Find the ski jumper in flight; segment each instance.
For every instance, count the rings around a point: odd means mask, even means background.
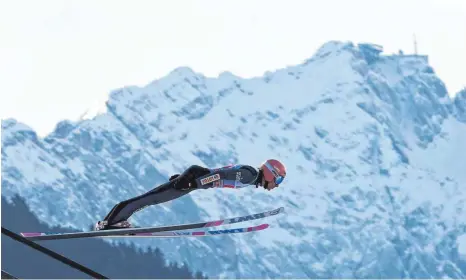
[[[214,188],[242,188],[250,186],[262,187],[269,191],[279,186],[283,181],[286,175],[286,168],[280,161],[273,159],[266,160],[258,169],[248,165],[235,165],[212,169],[196,165],[192,165],[181,174],[177,174],[170,177],[169,181],[155,188],[144,194],[121,202],[114,206],[104,219],[103,221],[98,221],[95,226],[95,230],[101,230],[127,228],[132,227],[128,220],[134,213],[148,206],[167,202],[181,197],[195,190]]]

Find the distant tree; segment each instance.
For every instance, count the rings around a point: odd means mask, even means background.
[[[199,272],[193,273],[185,262],[181,265],[174,262],[166,262],[163,252],[157,248],[148,248],[144,250],[138,247],[135,243],[112,245],[100,239],[94,238],[84,238],[80,239],[59,240],[52,242],[43,242],[44,246],[112,279],[188,279],[192,278],[207,279]],[[84,274],[7,237],[2,237],[2,268],[18,278],[26,278],[61,279],[68,278],[77,279],[88,278]],[[13,203],[9,204],[2,196],[2,226],[16,232],[27,231],[50,232],[69,232],[73,230],[56,227],[51,228],[40,222],[30,211],[22,199],[18,197],[13,198]]]

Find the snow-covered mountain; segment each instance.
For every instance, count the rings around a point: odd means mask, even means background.
[[[145,209],[134,216],[132,222],[137,225],[161,225],[221,218],[271,209],[277,206],[285,206],[286,214],[269,220],[271,228],[260,233],[187,239],[129,240],[143,246],[158,246],[170,260],[187,261],[193,270],[201,270],[210,277],[241,277],[248,278],[281,277],[303,278],[402,277],[466,277],[466,256],[462,259],[460,249],[466,233],[466,90],[450,98],[442,81],[437,77],[425,56],[407,55],[384,55],[377,45],[333,41],[325,44],[308,60],[301,64],[267,73],[262,77],[243,79],[226,72],[215,78],[209,78],[188,68],[178,68],[165,77],[142,87],[125,87],[112,92],[107,102],[107,112],[77,123],[62,121],[46,139],[40,139],[32,129],[11,119],[2,121],[2,196],[22,195],[38,218],[51,225],[69,226],[81,230],[87,229],[106,214],[116,202],[141,194],[192,164],[206,165],[212,167],[235,163],[258,165],[267,158],[278,158],[287,164],[288,176],[281,187],[271,192],[258,189],[196,191],[177,201]]]

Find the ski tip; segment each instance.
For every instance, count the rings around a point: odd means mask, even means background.
[[[276,210],[271,211],[274,215],[284,213],[285,209],[283,206],[281,207],[274,209]]]
[[[263,230],[269,228],[270,225],[267,223],[266,223],[259,225],[251,228],[254,230]]]
[[[247,232],[259,231],[267,229],[270,225],[267,223],[263,223],[265,224],[261,224],[256,226],[252,226],[247,228]]]

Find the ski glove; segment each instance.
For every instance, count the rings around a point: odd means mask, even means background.
[[[172,175],[169,180],[169,181],[173,181],[171,180],[175,179],[181,175],[179,174],[174,174],[176,175]]]

